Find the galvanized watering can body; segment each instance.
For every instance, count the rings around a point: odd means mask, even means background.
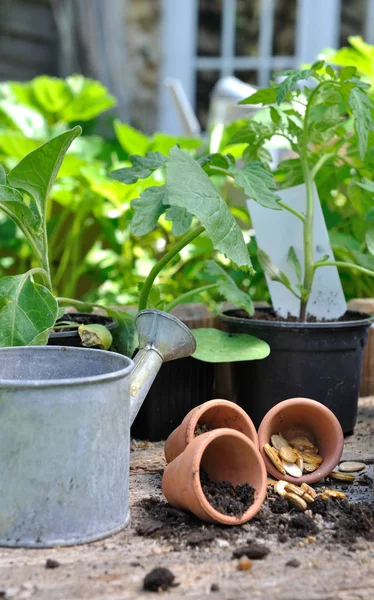
[[[130,427],[163,361],[188,355],[194,351],[194,338],[188,329],[175,318],[159,311],[142,311],[137,320],[140,350],[134,361],[122,355],[98,350],[67,347],[19,347],[0,348],[0,545],[16,547],[45,547],[83,543],[103,538],[123,528],[129,522],[129,473]]]

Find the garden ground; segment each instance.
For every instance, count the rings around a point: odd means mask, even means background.
[[[164,502],[161,489],[161,475],[164,464],[162,444],[139,444],[133,451],[131,457],[130,489],[132,518],[131,526],[122,532],[103,541],[77,547],[40,550],[0,549],[0,597],[16,600],[33,598],[39,600],[122,600],[150,597],[153,593],[142,591],[143,578],[153,567],[162,566],[171,569],[179,585],[155,596],[159,598],[221,599],[232,600],[263,598],[275,600],[371,600],[374,596],[374,540],[373,522],[364,525],[366,538],[342,535],[340,521],[334,517],[326,522],[319,516],[315,522],[319,529],[316,535],[301,531],[292,532],[289,523],[297,514],[275,515],[266,506],[261,517],[237,529],[202,525],[199,521],[169,507]],[[347,438],[343,458],[349,460],[359,460],[367,463],[366,473],[357,478],[357,483],[343,487],[350,499],[373,501],[372,479],[374,471],[374,397],[361,399],[357,428],[354,436]],[[238,560],[232,558],[233,551],[250,540],[265,544],[271,550],[263,560],[253,560],[252,570],[238,571]],[[59,562],[59,567],[46,569],[45,565],[48,558]],[[291,559],[297,559],[301,563],[297,568],[284,565]],[[328,487],[343,489],[334,483],[329,482]],[[217,591],[211,591],[212,583],[216,585]]]

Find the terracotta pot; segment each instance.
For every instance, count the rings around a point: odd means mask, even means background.
[[[327,407],[316,401],[305,398],[293,398],[279,403],[266,414],[261,423],[258,432],[260,450],[268,472],[276,478],[299,484],[303,482],[312,483],[319,481],[330,473],[337,465],[343,452],[344,440],[342,428],[337,418]],[[263,450],[264,445],[270,442],[271,434],[281,433],[287,440],[297,436],[303,436],[309,439],[318,449],[323,461],[317,470],[309,474],[304,474],[301,478],[296,478],[289,475],[282,475],[271,462]]]
[[[164,472],[162,486],[164,494],[169,503],[178,508],[190,511],[204,521],[232,525],[239,525],[251,519],[259,510],[265,498],[267,489],[267,476],[265,466],[258,449],[251,440],[242,433],[229,428],[220,428],[195,437],[187,446],[184,451],[167,466]],[[230,481],[234,486],[247,482],[256,489],[255,501],[241,517],[227,516],[214,509],[208,501],[202,489],[199,474],[201,466],[213,481]]]
[[[236,404],[227,400],[219,399],[213,399],[202,404],[194,408],[186,415],[181,424],[170,435],[166,440],[164,449],[166,461],[169,463],[182,453],[186,447],[195,437],[195,430],[198,423],[207,425],[210,430],[221,428],[228,428],[236,430],[245,434],[258,448],[258,438],[256,430],[251,420],[245,411]]]

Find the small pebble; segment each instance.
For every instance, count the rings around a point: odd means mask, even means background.
[[[252,566],[252,561],[244,556],[242,556],[242,557],[239,561],[237,568],[239,570],[251,570]]]
[[[252,559],[261,559],[268,555],[270,551],[266,546],[258,543],[249,542],[248,545],[237,548],[233,553],[232,558],[237,558],[246,557]]]
[[[339,465],[339,471],[342,472],[348,473],[361,471],[366,468],[366,464],[354,461],[346,461],[348,462],[344,462]]]
[[[174,574],[168,569],[163,567],[155,568],[146,575],[143,582],[143,589],[149,591],[154,591],[156,592],[160,590],[164,591],[176,585],[174,582],[175,578]]]
[[[50,569],[54,569],[59,567],[60,565],[60,564],[57,560],[48,558],[46,561],[45,566],[45,568]]]
[[[220,588],[218,584],[219,583],[212,583],[210,590],[213,592],[216,592],[220,590]]]
[[[299,567],[301,564],[299,560],[295,559],[292,559],[285,563],[285,566],[287,566],[295,568]]]

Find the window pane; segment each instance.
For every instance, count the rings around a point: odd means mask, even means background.
[[[275,10],[274,17],[273,53],[274,56],[282,55],[285,56],[294,55],[295,51],[296,14],[296,0],[275,0],[274,5]]]
[[[234,76],[236,77],[245,83],[256,86],[257,84],[257,71],[255,70],[238,70],[234,72]]]
[[[221,38],[222,0],[199,0],[198,36],[198,42],[197,56],[220,56]],[[181,1],[188,2],[188,0],[176,0]]]
[[[258,56],[259,23],[259,16],[261,0],[237,0],[236,7],[236,33],[235,52],[236,56]]]
[[[348,44],[347,40],[348,36],[358,35],[365,36],[365,17],[367,4],[366,0],[341,0],[340,36],[339,46],[347,46]]]
[[[197,73],[196,88],[196,113],[203,130],[206,130],[211,91],[220,77],[220,74],[218,70],[204,70]]]

